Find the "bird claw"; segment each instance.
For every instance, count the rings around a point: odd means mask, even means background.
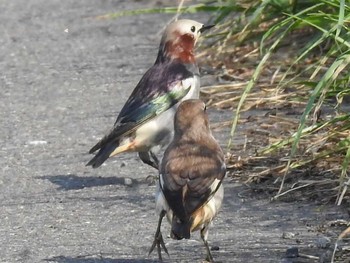
[[[211,254],[208,254],[205,260],[205,262],[212,263],[214,263],[213,256],[212,258]]]
[[[154,249],[157,245],[157,250],[159,259],[162,263],[162,257],[161,253],[163,248],[164,252],[168,255],[169,258],[169,254],[164,242],[161,232],[160,232],[156,234],[153,242],[151,247],[149,251],[149,256],[153,251]]]
[[[205,262],[214,263],[214,260],[210,250],[208,242],[205,236],[205,231],[207,231],[207,228],[203,228],[201,231],[201,237],[203,241],[204,245],[206,249],[207,254],[206,257]]]
[[[163,247],[163,249],[169,257],[169,254],[164,242],[161,232],[161,225],[163,217],[167,214],[166,213],[164,210],[160,212],[157,229],[155,235],[154,240],[151,247],[149,251],[149,255],[151,254],[155,247],[156,246],[157,246],[157,250],[159,259],[162,263],[162,258],[161,251]]]
[[[146,181],[148,184],[149,185],[155,185],[159,178],[159,176],[157,175],[150,175],[146,177]]]

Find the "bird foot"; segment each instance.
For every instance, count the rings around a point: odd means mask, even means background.
[[[157,245],[157,250],[159,259],[162,263],[162,257],[161,253],[163,248],[164,252],[168,255],[169,258],[169,254],[164,242],[161,232],[157,233],[156,234],[154,240],[151,247],[149,251],[149,256],[153,251],[154,249]]]
[[[210,254],[210,256],[208,255],[205,260],[204,262],[207,263],[215,263],[215,262],[212,257]]]
[[[146,181],[148,185],[155,185],[159,178],[159,176],[157,175],[150,175],[146,177]]]

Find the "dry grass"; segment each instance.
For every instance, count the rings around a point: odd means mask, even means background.
[[[321,197],[324,202],[334,201],[341,190],[339,176],[343,159],[347,146],[339,147],[338,143],[350,136],[347,120],[340,120],[331,125],[321,125],[325,122],[330,121],[342,114],[331,105],[334,101],[324,104],[318,112],[307,121],[308,127],[316,127],[303,135],[299,141],[297,154],[293,157],[291,165],[292,169],[290,178],[281,193],[277,194],[282,176],[286,171],[290,153],[290,147],[293,141],[293,134],[298,128],[300,118],[307,103],[311,88],[301,82],[306,80],[304,74],[312,63],[320,57],[315,53],[312,59],[308,58],[290,68],[296,53],[303,41],[290,45],[287,49],[283,46],[274,54],[272,59],[265,65],[257,83],[247,97],[241,110],[248,117],[240,118],[239,125],[244,127],[244,134],[238,135],[245,137],[242,144],[233,146],[232,150],[227,153],[228,168],[233,171],[232,176],[238,176],[248,183],[259,183],[269,181],[269,186],[265,183],[260,186],[268,189],[277,199],[291,194],[295,197],[303,193],[303,198],[312,198]],[[209,106],[217,108],[235,110],[245,87],[252,76],[259,60],[259,51],[254,42],[217,54],[214,48],[206,49],[199,57],[201,64],[209,62],[211,67],[216,70],[216,77],[219,84],[202,88],[202,96]],[[285,74],[289,69],[289,77],[298,76],[298,81],[281,87],[281,81],[286,78]],[[296,39],[302,39],[305,35],[304,31],[293,32],[292,42]],[[227,120],[222,126],[232,126],[232,120]],[[344,200],[348,200],[348,196],[344,196]],[[253,115],[258,111],[259,115]]]

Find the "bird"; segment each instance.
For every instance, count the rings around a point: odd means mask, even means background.
[[[205,103],[198,99],[191,99],[182,102],[179,106],[174,118],[174,138],[165,151],[160,165],[159,176],[156,193],[156,210],[159,217],[157,228],[152,245],[149,251],[149,256],[157,246],[159,260],[162,261],[162,249],[169,255],[162,236],[161,229],[162,220],[166,215],[171,227],[170,237],[176,240],[189,239],[193,231],[200,231],[200,236],[204,243],[206,250],[206,260],[213,263],[213,258],[208,245],[208,230],[209,226],[220,209],[223,200],[224,192],[222,182],[226,173],[226,168],[224,158],[224,154],[220,146],[213,136],[210,129]]]
[[[195,60],[194,47],[201,34],[205,31],[213,27],[215,25],[207,25],[188,19],[182,19],[169,24],[166,28],[162,36],[157,57],[153,66],[147,70],[139,82],[122,108],[111,130],[95,145],[90,149],[89,154],[99,151],[86,165],[96,168],[102,165],[108,158],[124,152],[137,152],[141,160],[146,164],[158,169],[159,161],[156,152],[169,144],[173,135],[173,119],[177,108],[180,102],[192,98],[199,98],[200,79],[199,78],[199,70]]]

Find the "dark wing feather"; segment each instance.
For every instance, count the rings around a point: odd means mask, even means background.
[[[210,200],[211,196],[216,192],[222,181],[226,171],[224,163],[224,157],[222,151],[218,145],[214,148],[210,148],[205,145],[199,145],[194,142],[190,146],[187,141],[184,145],[175,143],[169,146],[169,151],[166,152],[162,163],[161,172],[163,181],[162,190],[167,201],[170,207],[178,218],[185,221],[189,219],[194,212],[203,205]],[[220,182],[214,190],[212,187],[213,183],[217,178]]]
[[[174,62],[166,62],[162,64],[154,64],[144,75],[132,93],[122,109],[110,133],[98,142],[88,153],[92,153],[108,144],[108,143],[117,141],[122,136],[131,133],[145,122],[151,119],[172,107],[177,103],[188,93],[189,89],[185,89],[181,90],[175,89],[180,85],[182,80],[195,76],[188,68],[185,64]]]

